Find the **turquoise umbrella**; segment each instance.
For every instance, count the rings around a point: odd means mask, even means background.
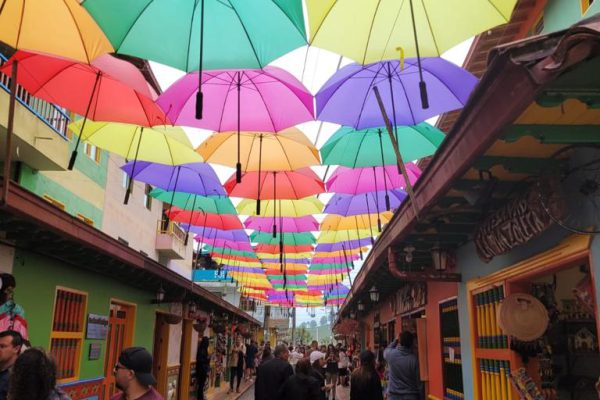
[[[316,244],[316,238],[309,232],[302,232],[300,233],[283,233],[283,239],[282,243],[286,245],[290,245],[294,246]],[[263,232],[255,231],[250,236],[251,242],[255,243],[259,243],[275,245],[280,244],[280,232],[274,238],[271,233],[267,232]]]
[[[159,188],[155,188],[150,192],[150,196],[158,200],[189,211],[202,211],[213,214],[231,214],[236,215],[237,211],[228,197],[220,196],[203,196],[182,192],[178,192],[166,191]]]

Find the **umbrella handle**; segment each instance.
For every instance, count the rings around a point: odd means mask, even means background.
[[[236,183],[241,183],[242,181],[242,169],[241,162],[237,162],[236,165]]]
[[[195,116],[197,120],[201,120],[203,117],[203,101],[202,84],[203,62],[203,52],[204,30],[204,0],[201,0],[200,30],[199,67],[199,86],[198,91],[196,95],[196,103]]]
[[[262,200],[258,199],[256,201],[256,214],[259,215],[260,215],[261,209],[261,201]]]
[[[78,154],[77,150],[73,150],[70,158],[68,166],[68,170],[73,170],[76,159]],[[77,149],[77,146],[76,147]]]
[[[196,101],[195,114],[195,118],[200,121],[203,117],[203,93],[199,90],[196,94]]]
[[[277,226],[275,223],[273,226],[273,230],[272,235],[273,233],[273,238],[276,238],[277,236]]]
[[[184,246],[187,246],[189,237],[189,232],[186,232],[185,238],[184,241]]]
[[[382,231],[382,225],[381,220],[379,216],[379,213],[378,216],[377,222],[378,226],[378,230],[380,234]]]
[[[390,211],[391,207],[390,200],[390,198],[387,192],[386,191],[385,198],[386,210],[389,211]],[[385,180],[385,177],[384,178]]]
[[[132,184],[133,178],[130,177],[125,195],[124,200],[124,204],[127,205],[131,194],[132,188]]]
[[[420,93],[422,108],[424,109],[428,109],[429,107],[428,95],[427,90],[426,82],[424,81],[420,81],[419,84]]]

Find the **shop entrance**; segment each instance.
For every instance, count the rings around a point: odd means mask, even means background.
[[[118,390],[115,385],[115,380],[113,370],[118,361],[118,357],[123,349],[132,346],[135,315],[135,305],[113,301],[110,303],[109,319],[109,323],[107,336],[104,373],[104,399],[108,399]]]

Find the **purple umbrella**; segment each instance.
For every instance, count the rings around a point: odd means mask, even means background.
[[[190,232],[194,233],[203,237],[211,241],[214,239],[220,239],[234,241],[244,241],[249,242],[249,238],[245,230],[241,229],[233,230],[223,230],[207,227],[186,224],[182,222],[181,227],[186,231],[189,227]]]
[[[346,241],[333,243],[321,243],[316,245],[315,252],[328,252],[353,249],[365,246],[368,246],[373,244],[372,238],[362,238],[364,239]]]
[[[359,254],[350,254],[345,256],[329,257],[317,257],[313,258],[311,262],[314,263],[345,263],[345,262],[358,260],[360,258]]]
[[[203,93],[212,100],[204,105],[204,114],[202,119],[196,119],[196,94],[199,84],[198,73],[192,73],[184,76],[167,89],[158,99],[157,103],[165,112],[173,124],[208,129],[219,132],[228,131],[238,131],[238,146],[236,180],[241,183],[240,131],[277,132],[314,118],[313,98],[309,91],[291,74],[280,68],[269,66],[262,69],[206,71],[202,75],[202,83]]]
[[[305,258],[298,259],[290,258],[285,258],[284,262],[287,264],[309,264],[311,261]],[[265,263],[279,263],[282,261],[278,258],[262,258],[261,261]]]
[[[286,232],[291,232],[295,233],[315,231],[319,231],[319,222],[311,215],[307,216],[299,217],[283,217],[279,218],[284,222],[281,226],[281,231]],[[271,232],[274,220],[274,217],[260,217],[254,216],[246,219],[244,224],[247,229],[257,230],[263,232]]]
[[[403,177],[395,165],[373,167],[353,168],[341,166],[336,169],[326,183],[328,192],[350,194],[359,194],[369,192],[404,188],[406,185]],[[407,163],[406,167],[411,184],[415,183],[421,173],[420,169],[413,163]]]
[[[316,95],[317,119],[360,129],[382,126],[384,122],[373,88],[377,86],[393,126],[402,125],[415,125],[437,115],[463,107],[478,80],[474,75],[450,62],[440,58],[423,58],[421,62],[423,69],[423,78],[427,83],[430,96],[429,107],[424,108],[420,101],[419,79],[417,60],[413,58],[407,58],[403,70],[398,60],[386,61],[366,65],[350,64],[341,69],[329,79]]]
[[[215,247],[226,248],[234,250],[249,251],[254,251],[250,243],[251,242],[234,241],[223,239],[213,239],[197,236],[193,239],[200,243],[210,243],[211,246]]]
[[[136,161],[135,174],[131,176],[133,168],[133,162],[128,163],[120,168],[134,179],[160,188],[167,191],[189,193],[204,196],[213,195],[226,196],[226,193],[212,167],[207,163],[196,163],[173,166],[142,161]]]

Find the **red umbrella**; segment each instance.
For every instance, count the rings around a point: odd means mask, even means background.
[[[91,120],[128,123],[148,127],[158,125],[171,124],[165,114],[151,99],[135,90],[126,83],[108,74],[100,67],[76,62],[72,60],[18,51],[0,70],[0,72],[10,75],[12,64],[16,61],[19,67],[18,83],[34,96],[56,104]],[[69,170],[73,167],[77,153],[80,137],[79,136],[69,164]],[[82,129],[86,126],[84,122]]]
[[[236,174],[232,175],[224,185],[225,189],[230,196],[257,200],[257,215],[260,215],[260,199],[299,199],[325,192],[325,186],[323,182],[310,168],[306,167],[293,171],[270,171],[244,172],[242,182],[236,183]]]
[[[295,253],[310,252],[314,250],[313,245],[300,245],[296,246],[290,245],[284,245],[283,249],[285,253]],[[254,250],[258,253],[266,253],[279,254],[280,250],[280,246],[276,244],[275,245],[265,244],[257,244]]]
[[[187,223],[191,225],[202,226],[223,230],[227,230],[244,229],[244,228],[237,215],[225,214],[214,214],[195,211],[184,210],[177,207],[172,207],[167,213],[168,218],[176,222]]]

